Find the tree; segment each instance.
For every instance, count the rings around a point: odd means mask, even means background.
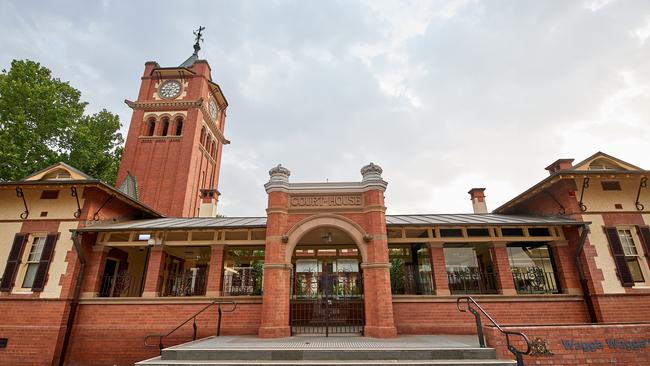
[[[120,125],[118,116],[105,110],[91,115],[84,114],[87,103],[81,101],[81,93],[67,83],[53,77],[50,70],[33,61],[27,60],[13,60],[9,71],[3,70],[0,74],[0,180],[17,180],[61,160],[92,176],[113,184],[116,176],[122,149],[123,138],[119,131]]]

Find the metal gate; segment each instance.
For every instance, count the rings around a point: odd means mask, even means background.
[[[297,334],[323,334],[327,337],[331,334],[355,334],[362,335],[364,326],[364,307],[362,274],[358,272],[330,273],[308,273],[295,273],[292,277],[292,288],[290,306],[290,323],[292,335]]]

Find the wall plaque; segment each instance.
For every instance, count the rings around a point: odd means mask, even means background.
[[[343,195],[294,195],[290,197],[289,202],[290,208],[299,209],[334,208],[356,208],[362,206],[362,198],[360,194],[345,194]]]

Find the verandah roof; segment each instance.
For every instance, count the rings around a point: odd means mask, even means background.
[[[552,226],[565,225],[582,225],[583,222],[564,217],[536,216],[493,214],[420,214],[416,215],[386,215],[386,226],[425,226],[429,225],[446,226],[477,226],[540,225]],[[103,223],[89,226],[75,230],[81,232],[137,231],[153,230],[158,231],[200,230],[250,228],[266,228],[266,217],[226,217],[224,218],[160,218],[128,221],[115,223]]]

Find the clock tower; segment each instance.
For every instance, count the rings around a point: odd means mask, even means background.
[[[210,66],[207,61],[197,58],[200,47],[202,26],[195,33],[194,53],[178,67],[162,67],[156,62],[146,62],[139,93],[136,101],[124,100],[133,112],[116,184],[122,190],[136,196],[139,200],[168,217],[214,217],[217,212],[218,186],[222,147],[229,142],[223,134],[228,103],[219,86],[212,79]]]

